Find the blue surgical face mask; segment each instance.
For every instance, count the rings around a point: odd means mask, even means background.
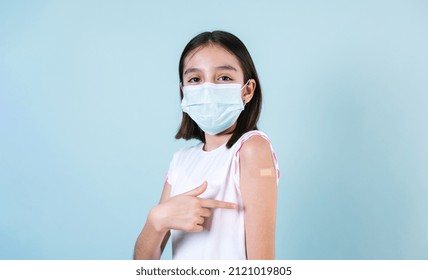
[[[183,87],[183,97],[181,105],[183,111],[187,113],[197,124],[202,130],[208,134],[213,135],[217,134],[231,127],[235,123],[244,107],[244,103],[241,96],[241,90],[249,83],[247,82],[242,88],[240,84],[220,84],[206,83],[198,85],[186,86]]]

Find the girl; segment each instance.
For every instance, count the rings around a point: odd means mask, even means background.
[[[193,147],[180,150],[173,156],[159,204],[151,209],[145,225],[136,242],[133,259],[159,259],[171,234],[174,259],[274,259],[277,188],[279,173],[276,158],[268,138],[265,134],[257,130],[257,123],[261,109],[262,94],[259,79],[251,57],[243,43],[234,35],[221,31],[200,33],[187,44],[181,56],[179,64],[180,91],[183,111],[182,122],[176,135],[177,139],[199,139],[201,143]]]

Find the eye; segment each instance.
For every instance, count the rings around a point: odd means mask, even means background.
[[[230,77],[226,76],[222,76],[218,78],[218,80],[223,81],[231,81],[232,79]]]
[[[193,77],[189,79],[188,82],[189,83],[196,83],[200,81],[201,80],[197,77]]]

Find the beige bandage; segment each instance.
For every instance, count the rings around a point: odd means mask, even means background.
[[[272,168],[266,168],[264,169],[260,169],[260,176],[264,177],[266,176],[270,177],[274,176],[274,173]]]

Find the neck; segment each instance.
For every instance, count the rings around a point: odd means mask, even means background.
[[[232,134],[217,135],[213,135],[205,134],[205,141],[204,150],[207,151],[211,151],[219,147],[224,144],[229,140],[232,135]]]
[[[227,129],[227,130],[215,135],[210,135],[206,133],[205,134],[205,141],[204,150],[207,151],[211,151],[219,147],[227,142],[231,137],[236,125],[235,125]]]

